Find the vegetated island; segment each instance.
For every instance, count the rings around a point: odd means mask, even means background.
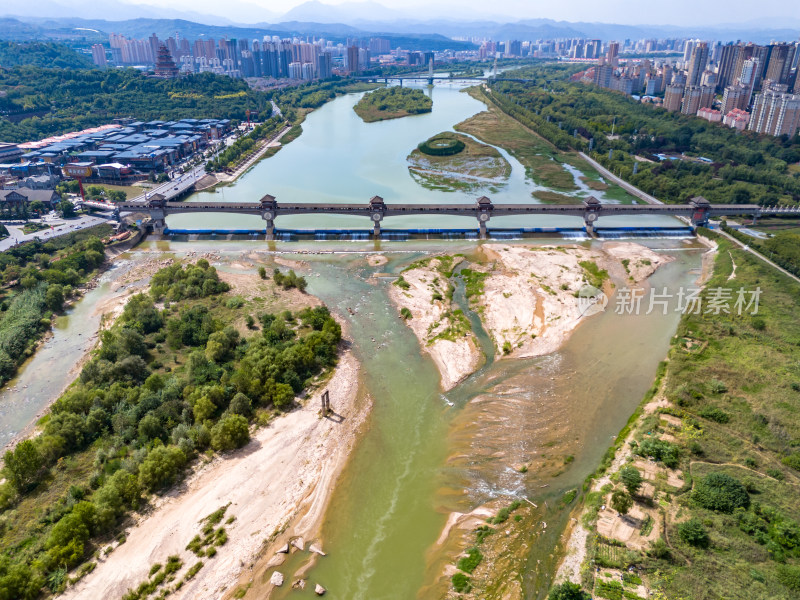
[[[409,171],[415,181],[426,188],[447,191],[476,191],[484,188],[490,192],[497,191],[500,186],[504,185],[511,173],[511,166],[496,148],[479,142],[468,136],[452,132],[442,132],[423,142],[408,155]]]
[[[362,120],[369,123],[384,120],[431,112],[433,101],[421,90],[396,86],[378,89],[363,96],[353,108]]]
[[[613,289],[612,277],[629,285],[643,281],[659,267],[673,259],[638,244],[626,243],[605,243],[601,250],[576,247],[484,245],[469,261],[462,255],[442,255],[414,262],[405,269],[391,287],[390,296],[403,318],[418,338],[425,351],[429,353],[440,371],[442,388],[448,391],[477,369],[484,357],[467,315],[452,299],[456,285],[464,285],[469,308],[477,313],[494,344],[497,356],[529,357],[543,355],[557,350],[590,311],[581,312],[576,298],[589,286],[609,292]]]
[[[350,353],[340,347],[341,327],[324,306],[303,292],[306,280],[292,271],[254,274],[220,274],[204,258],[193,264],[172,263],[152,276],[149,293],[130,295],[116,322],[102,332],[100,344],[84,366],[79,378],[52,406],[36,434],[5,454],[0,487],[1,520],[0,597],[33,599],[49,593],[65,593],[67,598],[106,597],[143,598],[152,593],[184,598],[205,596],[208,589],[235,585],[239,566],[253,562],[266,540],[284,544],[284,537],[270,538],[270,532],[285,528],[283,535],[314,539],[332,484],[353,442],[355,425],[362,422],[368,404],[355,405],[358,365]],[[323,382],[338,414],[347,414],[346,425],[317,416]],[[313,459],[320,452],[333,459],[332,467]],[[181,488],[173,488],[190,470],[194,471]],[[305,515],[302,525],[294,522],[296,510]],[[306,390],[307,400],[295,399]],[[277,418],[290,408],[293,414]]]

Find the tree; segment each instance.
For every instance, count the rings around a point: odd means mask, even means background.
[[[73,218],[76,214],[75,207],[69,200],[63,200],[58,203],[58,210],[60,211],[63,218]]]
[[[568,582],[564,582],[553,587],[548,594],[548,600],[591,600],[591,597],[588,593],[584,592],[579,584]]]
[[[34,200],[30,205],[30,210],[35,213],[40,214],[46,211],[46,207],[44,203],[40,200]]]
[[[617,489],[612,493],[611,502],[612,508],[622,515],[626,515],[633,505],[633,501],[630,495],[625,491],[621,489]]]
[[[631,496],[635,496],[638,492],[642,484],[643,480],[641,475],[638,469],[631,465],[628,465],[620,470],[620,480],[623,484]]]
[[[23,491],[36,480],[37,475],[43,465],[43,460],[35,444],[32,440],[24,440],[17,445],[14,449],[6,452],[4,458],[5,467],[4,470],[8,479],[15,487],[18,491]]]
[[[678,531],[680,539],[688,544],[700,548],[707,548],[710,542],[709,536],[703,524],[697,519],[692,519],[678,525]]]
[[[213,416],[217,409],[216,405],[205,395],[199,398],[195,403],[192,410],[193,410],[194,419],[196,423],[201,423],[209,419]]]
[[[45,298],[45,302],[48,308],[54,312],[58,312],[63,309],[64,298],[62,285],[57,284],[52,284],[47,287]]]
[[[146,442],[155,439],[160,439],[164,437],[166,433],[158,417],[152,414],[146,414],[139,423],[138,428],[139,436]]]
[[[751,502],[745,486],[737,479],[724,473],[710,473],[696,483],[691,497],[697,504],[707,509],[731,514],[736,508],[747,508]]]
[[[261,266],[258,269],[258,273],[261,279],[267,279],[267,273],[265,267]]]
[[[219,450],[231,450],[245,445],[250,440],[248,423],[246,418],[240,415],[234,414],[227,414],[221,418],[219,422],[211,429],[211,444],[214,449]]]
[[[283,383],[278,383],[275,387],[275,391],[273,397],[273,404],[278,408],[282,408],[288,406],[293,402],[295,395],[291,386]]]
[[[186,463],[186,456],[177,446],[158,446],[152,449],[139,467],[139,483],[141,487],[149,491],[154,491],[172,484],[175,480],[181,468]]]
[[[231,413],[237,414],[245,416],[249,415],[252,409],[252,404],[250,399],[245,394],[238,392],[231,401],[229,408]]]

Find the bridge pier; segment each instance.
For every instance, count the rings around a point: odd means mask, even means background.
[[[163,235],[164,231],[166,228],[166,223],[164,219],[152,219],[151,222],[152,230],[153,234]]]
[[[693,209],[691,217],[691,222],[694,230],[699,226],[708,226],[709,212],[711,205],[709,201],[701,196],[691,198],[689,202]]]
[[[381,229],[381,222],[384,217],[384,214],[386,210],[386,206],[382,197],[375,195],[370,200],[369,205],[371,213],[370,217],[373,222],[373,236],[375,240],[380,239]]]
[[[274,241],[274,221],[277,214],[277,204],[274,196],[268,195],[264,195],[259,202],[262,210],[261,215],[262,219],[265,221],[266,241]]]

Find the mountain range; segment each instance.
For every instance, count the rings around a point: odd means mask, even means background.
[[[373,1],[357,2],[347,1],[336,5],[310,0],[280,14],[248,0],[228,0],[219,6],[225,16],[213,15],[161,5],[131,4],[122,0],[105,0],[100,6],[96,0],[40,0],[34,4],[26,0],[3,0],[0,14],[7,17],[0,28],[0,39],[21,39],[79,37],[90,38],[96,33],[101,36],[112,31],[136,37],[144,37],[154,32],[165,37],[176,32],[191,38],[204,34],[213,37],[227,36],[250,39],[264,35],[292,35],[324,37],[335,40],[345,37],[364,37],[374,35],[435,39],[438,50],[442,38],[486,38],[498,40],[516,39],[525,40],[584,37],[612,40],[677,37],[697,37],[710,40],[768,42],[774,40],[796,40],[800,35],[800,18],[782,19],[779,27],[767,20],[711,26],[627,25],[608,23],[571,22],[546,19],[518,19],[486,10],[483,14],[470,11],[469,19],[461,18],[446,0],[434,3],[423,13],[411,9],[395,10]]]

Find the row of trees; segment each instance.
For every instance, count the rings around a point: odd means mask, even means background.
[[[220,153],[206,164],[206,171],[211,172],[233,169],[241,162],[256,150],[259,141],[274,135],[286,122],[279,117],[271,117],[270,119],[254,127],[252,131],[237,140]]]
[[[7,481],[0,488],[0,509],[12,512],[18,500],[52,485],[49,475],[62,458],[85,452],[91,446],[94,453],[94,471],[86,478],[78,478],[64,498],[56,496],[44,510],[48,521],[41,523],[21,518],[7,521],[7,529],[0,532],[0,597],[29,599],[38,597],[45,586],[54,593],[63,588],[63,578],[57,574],[82,562],[96,539],[112,533],[124,515],[141,504],[147,494],[167,488],[180,478],[190,459],[207,450],[223,451],[239,447],[249,441],[249,423],[258,407],[287,408],[311,377],[334,364],[342,331],[325,307],[307,308],[298,313],[266,314],[260,316],[261,332],[245,339],[229,323],[216,318],[208,307],[224,301],[220,297],[227,289],[211,266],[202,259],[194,265],[169,267],[156,273],[151,293],[132,296],[116,325],[102,334],[99,348],[83,370],[78,382],[54,404],[41,434],[6,453],[3,474]],[[178,368],[166,369],[161,362],[171,353],[181,358]],[[162,310],[155,305],[155,299],[172,298]]]
[[[61,310],[66,299],[72,295],[75,287],[86,281],[104,261],[104,248],[100,239],[91,234],[77,233],[45,243],[35,240],[0,253],[0,266],[3,283],[12,286],[0,303],[0,383],[5,383],[15,374],[18,367],[31,353],[36,342],[49,327],[51,314]],[[101,231],[111,230],[106,226]]]

